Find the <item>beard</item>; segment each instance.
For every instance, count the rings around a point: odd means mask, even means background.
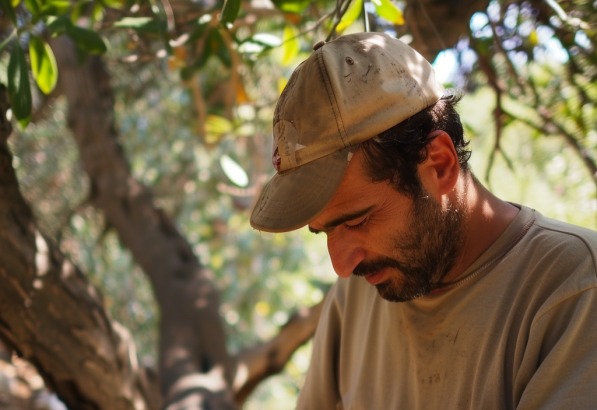
[[[462,249],[464,216],[462,207],[450,203],[448,209],[443,210],[440,204],[424,191],[414,199],[412,209],[409,215],[410,222],[405,232],[398,233],[392,238],[393,248],[398,256],[394,258],[380,258],[370,261],[361,262],[354,270],[353,275],[362,276],[377,273],[386,268],[394,270],[384,282],[375,285],[381,297],[392,302],[405,302],[430,293],[434,289],[440,286],[442,280],[453,267]]]

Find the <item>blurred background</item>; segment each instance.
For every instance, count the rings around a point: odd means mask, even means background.
[[[266,345],[295,314],[321,302],[336,277],[327,255],[325,236],[312,235],[305,229],[280,235],[254,231],[247,222],[257,194],[275,170],[270,166],[273,112],[277,98],[295,67],[311,53],[314,42],[364,30],[386,32],[408,43],[432,61],[441,82],[466,93],[458,108],[472,149],[471,166],[478,179],[501,198],[537,209],[544,215],[592,229],[597,229],[597,138],[595,104],[597,100],[597,1],[514,1],[268,0],[234,1],[150,0],[2,0],[0,83],[8,85],[12,108],[6,113],[14,127],[8,143],[22,195],[33,210],[38,229],[100,291],[107,315],[130,331],[140,366],[157,372],[160,367],[160,303],[155,301],[156,284],[129,244],[135,242],[100,199],[104,181],[90,170],[90,147],[82,122],[106,124],[107,141],[119,148],[120,162],[105,164],[108,169],[125,169],[117,175],[129,187],[141,187],[151,204],[188,245],[220,295],[218,305],[228,354],[235,359],[248,349]],[[0,360],[0,409],[62,409],[60,387],[43,385],[53,378],[46,365],[40,377],[32,366],[18,357],[35,358],[35,353],[19,353],[19,340],[0,333],[6,345]],[[238,406],[248,410],[293,410],[310,358],[309,336],[295,345],[283,368],[269,371],[249,388],[250,396],[238,398],[242,388],[231,387]],[[87,94],[75,70],[90,64],[97,64],[85,74],[102,92]],[[104,107],[100,117],[78,108],[82,97],[90,107]],[[29,78],[30,109],[20,96],[26,93],[23,77]],[[69,409],[81,408],[70,398]],[[167,308],[176,310],[176,300]]]

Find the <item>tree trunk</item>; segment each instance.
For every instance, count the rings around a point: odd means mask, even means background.
[[[131,176],[128,163],[117,140],[118,136],[114,126],[113,97],[108,74],[100,58],[89,55],[83,64],[79,64],[72,42],[65,36],[52,41],[60,75],[57,91],[66,95],[68,102],[68,124],[78,145],[83,167],[91,182],[91,203],[102,211],[107,221],[117,232],[121,241],[131,252],[150,280],[160,309],[160,336],[159,359],[161,390],[171,410],[187,404],[189,408],[204,408],[202,402],[209,401],[213,408],[234,409],[230,387],[234,372],[234,364],[227,352],[223,326],[219,312],[219,296],[212,282],[212,273],[200,265],[189,244],[165,213],[154,206],[151,192]]]
[[[21,196],[7,143],[12,128],[4,115],[9,105],[6,89],[0,85],[0,250],[0,338],[23,357],[33,363],[48,384],[70,408],[86,410],[126,410],[157,409],[159,403],[137,363],[134,346],[126,330],[110,320],[96,291],[86,280],[82,273],[61,254],[53,243],[43,236],[37,228],[30,208]]]

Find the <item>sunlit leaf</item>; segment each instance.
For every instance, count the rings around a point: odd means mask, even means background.
[[[363,8],[363,0],[352,0],[352,2],[336,28],[336,31],[339,33],[343,32],[346,28],[353,24],[359,16]]]
[[[149,17],[126,17],[114,23],[114,27],[123,28],[130,28],[140,33],[159,34],[165,32],[167,28],[167,24],[165,21]]]
[[[247,174],[241,166],[227,155],[223,155],[220,159],[220,164],[226,176],[235,184],[240,187],[245,187],[248,185],[249,181]]]
[[[389,0],[372,0],[376,10],[377,15],[383,18],[389,22],[396,25],[404,25],[404,20],[402,11],[394,4]]]
[[[278,92],[280,95],[288,83],[288,79],[282,77],[278,79]]]
[[[310,4],[310,0],[272,0],[272,1],[276,7],[284,12],[291,13],[299,14],[305,11]]]
[[[116,9],[122,9],[124,5],[125,2],[122,0],[102,0],[102,2],[105,6],[110,7]]]
[[[25,5],[29,11],[34,17],[38,15],[40,11],[40,5],[38,1],[36,0],[25,0]]]
[[[532,30],[529,36],[529,40],[532,45],[535,46],[538,44],[538,37],[537,32],[536,30]]]
[[[16,26],[17,22],[15,10],[11,1],[12,0],[0,0],[0,6],[4,12]]]
[[[95,32],[78,26],[71,25],[70,27],[67,27],[66,33],[82,51],[93,54],[101,54],[107,52],[107,47],[103,38]]]
[[[207,133],[222,135],[230,132],[233,130],[233,126],[231,122],[227,119],[223,117],[214,115],[208,115],[206,119],[205,128]]]
[[[260,301],[256,303],[255,308],[256,313],[261,316],[267,316],[270,312],[270,306],[267,302],[263,301]]]
[[[66,0],[53,0],[49,1],[45,1],[39,10],[39,15],[47,16],[54,15],[52,16],[61,15],[69,12],[71,8],[70,2]]]
[[[300,49],[299,39],[298,37],[299,33],[297,29],[292,25],[286,24],[283,35],[283,41],[282,45],[283,53],[282,64],[287,65],[291,63],[298,54]]]
[[[104,12],[104,6],[101,2],[97,1],[99,2],[94,2],[91,15],[92,17],[91,27],[93,26],[95,22],[99,22],[103,20]]]
[[[9,96],[11,103],[11,107],[13,114],[19,122],[23,130],[30,121],[32,102],[31,92],[28,74],[28,68],[24,53],[18,41],[14,41],[7,70]]]
[[[31,34],[29,41],[29,50],[31,67],[34,79],[42,92],[47,95],[52,92],[56,84],[58,77],[58,69],[54,55],[50,47],[42,38],[32,35]]]
[[[21,0],[11,0],[11,3],[14,8],[15,8],[19,5],[20,1]]]
[[[241,0],[225,0],[220,16],[220,21],[224,24],[233,23],[236,19],[240,10]]]
[[[54,35],[60,35],[65,33],[74,26],[71,21],[68,17],[64,16],[55,17],[51,16],[46,19],[46,26],[50,32]]]

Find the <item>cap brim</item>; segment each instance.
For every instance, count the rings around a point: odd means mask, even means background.
[[[269,232],[285,232],[301,228],[317,217],[324,210],[339,186],[352,155],[358,149],[358,145],[344,148],[334,153],[303,165],[286,172],[277,173],[264,188],[253,210],[250,220],[251,226],[258,230]]]

